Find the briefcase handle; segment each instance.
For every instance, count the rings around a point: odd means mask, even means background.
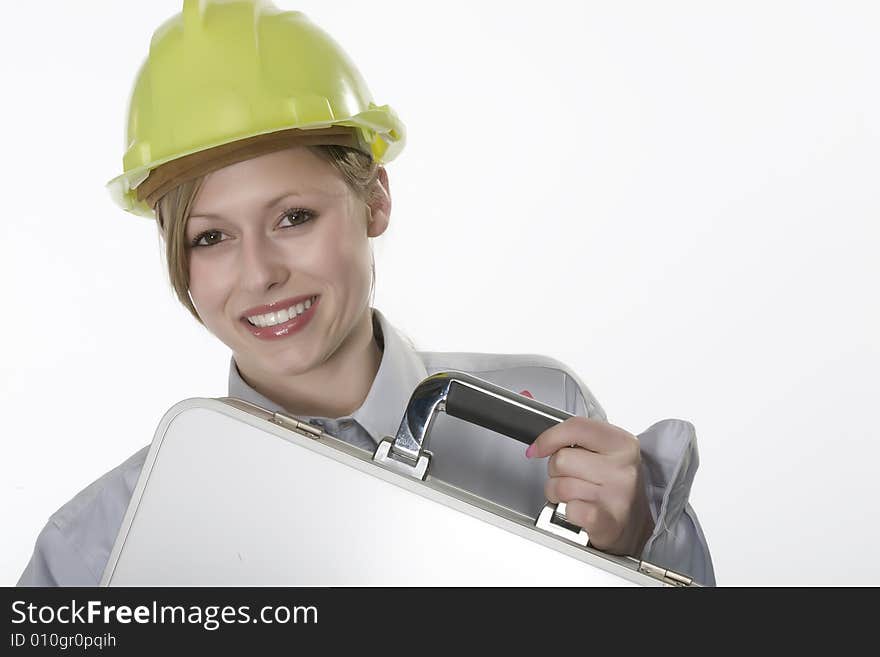
[[[387,440],[381,442],[374,456],[375,460],[423,479],[427,471],[429,456],[425,448],[436,414],[441,411],[449,415],[508,436],[529,445],[545,430],[574,416],[569,413],[517,393],[464,372],[444,371],[429,376],[418,385],[411,396],[393,443]],[[548,502],[537,517],[536,526],[580,545],[587,545],[589,537],[583,529],[566,521],[566,503],[553,504]],[[405,461],[408,465],[401,464],[399,459]]]
[[[449,415],[508,436],[528,445],[532,443],[543,431],[573,416],[568,413],[531,398],[516,393],[467,373],[454,371],[444,371],[432,375],[423,380],[412,393],[392,447],[394,453],[412,462],[416,461],[424,448],[436,414],[442,410]]]

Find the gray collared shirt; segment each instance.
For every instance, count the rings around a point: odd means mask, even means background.
[[[297,416],[362,449],[373,451],[383,437],[395,434],[412,391],[426,377],[438,371],[453,370],[467,372],[517,392],[528,391],[534,398],[571,413],[606,420],[605,412],[576,374],[560,362],[544,356],[416,351],[378,310],[373,310],[374,333],[383,353],[379,369],[363,405],[349,416],[334,418]],[[52,514],[37,539],[34,552],[17,585],[22,586],[96,586],[100,580],[149,448],[149,444],[97,480]],[[699,461],[694,426],[682,420],[663,420],[639,435],[644,479],[656,528],[640,556],[644,559],[691,576],[705,585],[715,585],[714,571],[706,540],[688,497]],[[534,517],[544,504],[547,459],[525,459],[522,444],[441,413],[431,433],[432,476]],[[283,407],[254,390],[240,375],[234,359],[230,359],[228,394],[274,411],[287,412]]]

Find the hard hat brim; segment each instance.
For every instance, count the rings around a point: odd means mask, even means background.
[[[234,163],[265,153],[300,144],[334,144],[358,148],[381,164],[386,164],[397,156],[405,144],[405,128],[391,107],[371,104],[369,109],[349,119],[268,131],[229,139],[157,161],[115,177],[105,185],[115,203],[124,210],[134,215],[155,219],[155,204],[161,196],[186,180],[193,179]],[[180,162],[180,167],[170,167],[154,176],[163,166]]]

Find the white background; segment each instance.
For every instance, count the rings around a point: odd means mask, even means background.
[[[709,541],[719,584],[880,584],[877,560],[880,445],[875,413],[880,325],[876,298],[880,161],[880,10],[873,2],[433,2],[278,0],[280,8],[301,10],[338,40],[357,63],[378,104],[391,104],[408,127],[408,145],[388,168],[393,204],[391,228],[377,243],[377,306],[423,350],[543,353],[565,361],[580,374],[608,413],[609,421],[637,434],[664,417],[688,418],[697,428],[701,461],[691,498]],[[170,292],[155,225],[114,207],[103,184],[120,172],[127,96],[154,29],[183,5],[177,0],[16,3],[0,24],[2,239],[2,419],[0,584],[15,584],[49,515],[86,485],[148,443],[163,412],[183,397],[225,396],[229,351],[191,318]]]

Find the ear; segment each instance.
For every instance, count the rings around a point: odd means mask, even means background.
[[[385,232],[390,221],[391,203],[390,189],[389,187],[387,173],[384,167],[379,167],[378,172],[378,177],[372,198],[368,205],[370,211],[370,215],[367,230],[367,237],[377,237]]]

